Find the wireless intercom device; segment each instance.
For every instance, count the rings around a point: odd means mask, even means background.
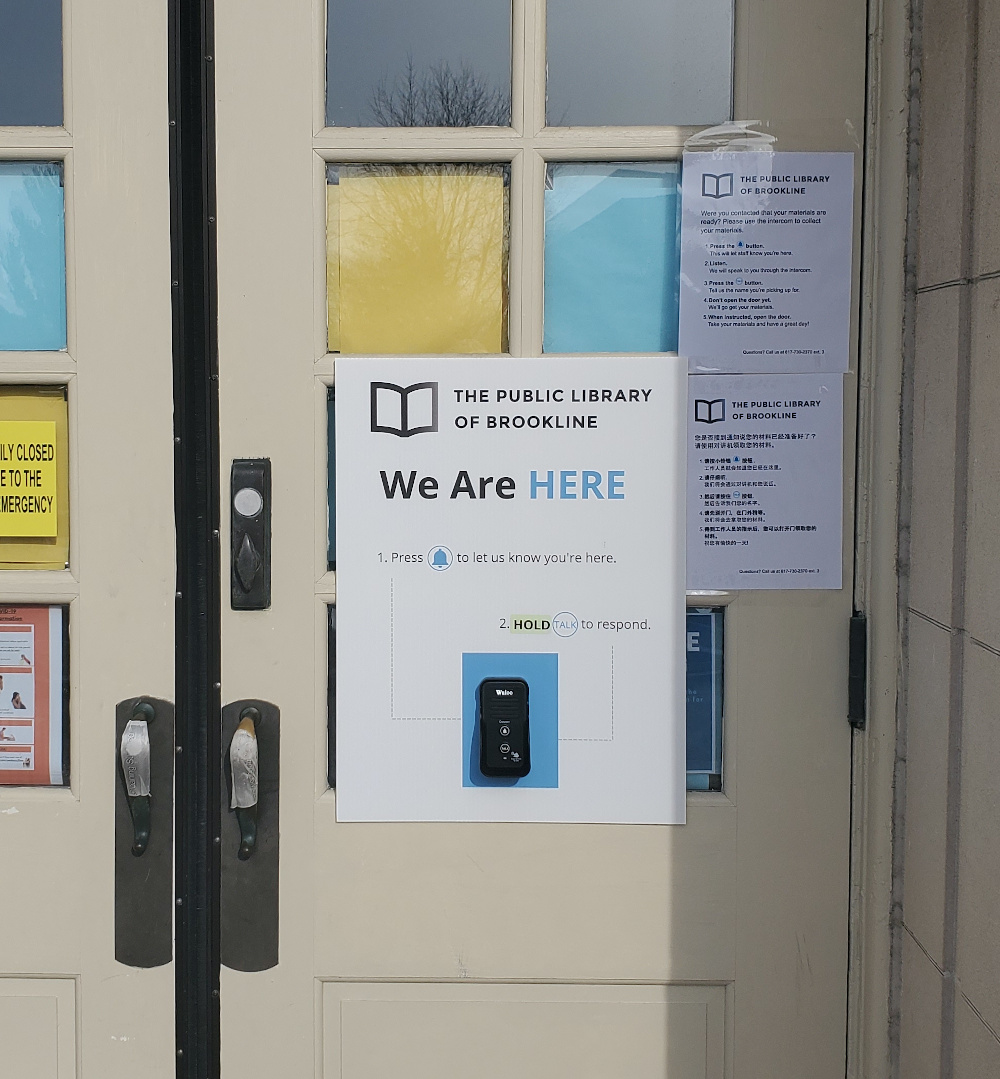
[[[479,683],[478,692],[480,746],[480,770],[484,776],[516,778],[526,776],[530,770],[528,683],[520,678],[488,678]]]

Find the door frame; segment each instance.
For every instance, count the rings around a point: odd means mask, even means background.
[[[911,85],[909,5],[903,0],[870,0],[862,274],[861,346],[859,364],[854,605],[868,617],[868,660],[867,725],[853,739],[850,930],[847,1054],[847,1079],[887,1079],[892,1073],[890,1027],[895,996],[892,990],[896,934],[893,886],[894,773],[896,746],[899,628],[897,558],[899,553],[901,430],[906,399],[903,379],[912,315],[907,271],[911,217],[915,210],[909,167],[918,150],[909,133],[916,131]]]

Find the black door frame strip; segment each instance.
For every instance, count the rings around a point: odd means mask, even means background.
[[[176,566],[175,649],[176,733],[175,964],[175,1024],[178,1079],[218,1079],[220,1074],[219,943],[221,696],[221,618],[219,524],[219,460],[215,218],[214,8],[212,0],[168,0],[169,29],[170,208],[173,332]]]

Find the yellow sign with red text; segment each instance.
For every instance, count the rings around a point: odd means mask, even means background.
[[[57,533],[57,493],[56,422],[41,420],[0,420],[0,537],[55,537]]]

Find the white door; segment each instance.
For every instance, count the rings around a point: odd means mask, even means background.
[[[0,511],[0,640],[0,751],[0,923],[0,1071],[13,1079],[172,1074],[175,1068],[170,807],[170,701],[173,697],[174,536],[166,16],[160,6],[115,0],[44,0],[37,4],[4,6],[0,124],[0,414],[9,445],[28,447],[21,434],[49,430],[55,446],[53,469],[56,520],[49,525],[35,502]],[[139,869],[157,862],[167,891],[135,908],[136,943],[146,939],[160,950],[140,966],[117,961],[116,806],[124,804],[116,740],[116,705],[144,696],[157,702],[152,725],[165,734],[166,762],[158,757],[151,796],[157,810],[145,855],[131,856],[126,810],[123,854]],[[50,497],[47,477],[4,448],[0,491]]]
[[[745,592],[691,597],[691,604],[725,607],[725,728],[722,790],[689,792],[686,826],[339,823],[328,758],[329,633],[337,595],[327,533],[328,399],[340,353],[670,351],[669,325],[656,345],[573,344],[585,313],[554,307],[558,283],[546,238],[547,194],[571,175],[586,183],[612,162],[662,182],[691,134],[727,118],[731,57],[733,116],[761,122],[781,149],[854,151],[859,221],[866,36],[866,4],[736,3],[733,28],[727,3],[690,5],[692,16],[646,12],[644,5],[517,0],[513,6],[426,4],[331,3],[328,69],[326,12],[317,0],[249,5],[219,0],[216,11],[220,397],[223,521],[232,459],[270,459],[273,485],[271,606],[267,611],[231,611],[223,581],[223,700],[272,702],[281,714],[278,963],[260,971],[222,970],[223,1074],[313,1074],[331,1079],[402,1075],[668,1076],[672,1079],[832,1077],[845,1072],[851,738],[846,718],[848,586],[838,591]],[[448,253],[417,268],[373,254],[376,233],[395,211],[363,194],[359,178],[422,175],[440,196],[443,176],[492,176],[506,271],[478,292],[454,286],[450,301],[432,289],[447,277]],[[853,419],[845,428],[844,581],[851,581]],[[476,105],[457,120],[443,108],[447,94],[473,86]],[[506,61],[513,72],[511,88],[489,81]],[[501,126],[403,127],[398,124],[469,122]],[[224,842],[235,850],[233,819]]]

